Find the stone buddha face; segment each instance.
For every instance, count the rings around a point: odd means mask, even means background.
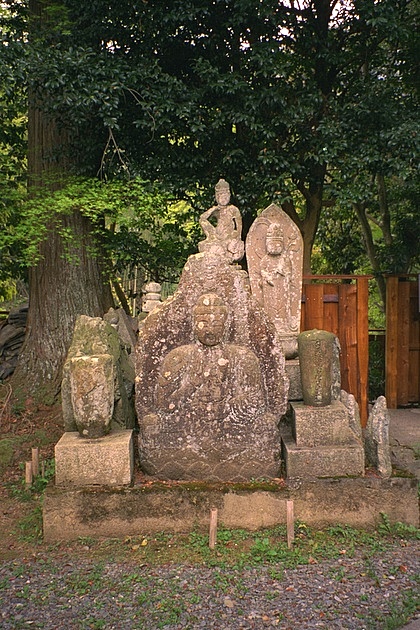
[[[205,294],[200,297],[193,311],[194,319],[194,332],[197,339],[205,346],[215,346],[223,341],[224,334],[227,317],[227,309],[222,300],[215,294]]]
[[[230,201],[230,188],[228,183],[223,180],[219,180],[215,187],[215,193],[216,201],[219,206],[227,206]]]
[[[270,225],[267,231],[266,244],[267,253],[271,255],[279,255],[283,252],[284,246],[284,242],[283,233],[280,225],[275,223]]]

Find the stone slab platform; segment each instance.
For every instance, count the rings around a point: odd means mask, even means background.
[[[381,513],[387,513],[392,523],[397,521],[416,526],[420,523],[416,480],[405,478],[380,479],[367,477],[354,479],[349,478],[295,481],[284,484],[268,484],[270,489],[252,488],[250,484],[197,484],[182,483],[169,487],[164,487],[158,483],[148,486],[112,488],[108,487],[88,487],[73,489],[49,485],[46,490],[43,507],[44,538],[47,543],[76,539],[81,536],[110,537],[138,536],[160,531],[175,532],[188,532],[197,527],[208,532],[210,509],[216,507],[219,512],[219,523],[226,527],[254,530],[286,523],[286,500],[293,500],[295,517],[311,526],[320,527],[338,524],[346,524],[356,527],[373,527],[381,522]]]
[[[65,432],[55,447],[55,481],[57,486],[66,485],[78,486],[93,485],[113,485],[120,486],[132,484],[134,464],[133,435],[133,430],[122,430],[113,432],[106,436],[100,438],[90,439],[81,437],[78,432]]]
[[[365,465],[363,448],[355,439],[352,445],[339,445],[335,446],[327,445],[314,448],[308,447],[298,447],[291,437],[284,435],[282,437],[282,453],[286,468],[288,478],[328,477],[353,476],[358,476],[363,475]]]
[[[354,436],[351,431],[349,425],[348,411],[340,401],[336,400],[327,406],[321,407],[312,407],[301,402],[292,402],[291,407],[293,412],[292,427],[292,433],[298,447],[315,447],[327,445],[336,446],[350,444],[354,441]]]

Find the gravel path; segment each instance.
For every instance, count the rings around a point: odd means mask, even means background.
[[[420,583],[419,578],[420,542],[408,541],[401,544],[395,543],[387,550],[374,554],[358,549],[354,556],[300,566],[294,569],[284,569],[280,563],[240,569],[181,565],[144,565],[129,561],[122,562],[85,559],[40,554],[29,560],[7,562],[0,566],[0,627],[4,630],[33,627],[58,630],[91,628],[120,629],[202,629],[232,630],[261,628],[350,630],[398,628],[404,624],[403,609],[410,609],[412,618],[416,617],[415,600],[419,606]]]

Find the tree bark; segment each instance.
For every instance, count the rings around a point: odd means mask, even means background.
[[[374,273],[384,308],[385,310],[386,302],[386,281],[381,273],[380,264],[377,257],[375,245],[370,224],[366,214],[366,208],[365,204],[359,203],[354,203],[353,205],[360,223],[365,244],[366,252]]]
[[[303,257],[303,275],[311,275],[311,263],[312,251],[319,223],[323,202],[323,186],[327,166],[322,164],[318,165],[310,174],[314,183],[307,185],[302,181],[296,183],[296,187],[305,199],[305,214],[303,218],[297,213],[294,203],[290,200],[283,203],[282,208],[295,223],[301,231],[304,246]]]
[[[14,385],[20,387],[27,393],[47,403],[52,403],[60,392],[62,369],[70,344],[77,315],[102,316],[113,304],[112,296],[109,285],[101,269],[101,261],[88,253],[87,246],[92,242],[91,225],[77,210],[71,215],[62,219],[63,226],[71,229],[79,243],[72,252],[76,262],[70,262],[66,258],[62,240],[56,229],[50,229],[47,240],[40,245],[42,258],[37,266],[29,270],[29,287],[30,303],[25,341],[19,360],[19,364],[13,379]]]
[[[63,366],[71,340],[77,315],[102,316],[114,304],[108,279],[104,274],[104,261],[98,252],[98,246],[94,241],[93,224],[76,209],[71,214],[55,218],[48,227],[47,237],[39,246],[40,259],[38,264],[29,270],[29,309],[25,341],[12,382],[15,390],[21,389],[24,393],[48,403],[53,402],[59,393]],[[28,133],[28,179],[29,189],[44,187],[56,191],[64,185],[72,164],[68,131],[59,126],[46,112],[47,96],[29,93]],[[38,0],[31,0],[30,8],[36,29],[40,24],[45,28],[42,9],[46,3],[41,4]],[[69,249],[60,235],[60,228],[71,229],[71,259],[67,254]]]

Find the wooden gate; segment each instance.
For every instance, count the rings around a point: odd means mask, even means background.
[[[332,332],[338,337],[341,347],[341,380],[343,389],[354,395],[359,405],[362,427],[366,426],[368,415],[368,375],[369,353],[368,312],[368,281],[371,276],[304,276],[305,281],[311,280],[311,284],[303,284],[301,324],[301,331],[310,330],[315,328]]]
[[[394,408],[420,402],[420,312],[419,279],[417,275],[412,274],[387,277],[386,332],[386,358],[385,362],[386,380],[386,395],[388,407]]]

